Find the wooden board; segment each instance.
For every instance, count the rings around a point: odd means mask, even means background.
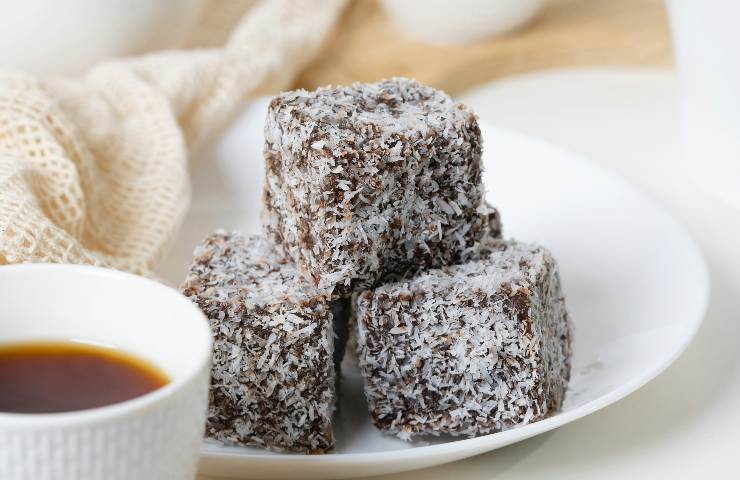
[[[670,36],[665,9],[662,0],[551,0],[541,16],[524,29],[509,35],[459,47],[437,47],[410,39],[386,15],[376,0],[356,0],[348,9],[319,59],[298,78],[296,86],[311,89],[328,84],[345,84],[355,81],[373,81],[391,76],[408,76],[445,90],[454,95],[475,86],[504,76],[548,68],[591,65],[628,65],[667,66],[671,64]]]

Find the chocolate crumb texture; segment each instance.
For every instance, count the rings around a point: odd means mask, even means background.
[[[338,295],[346,295],[354,288],[367,288],[388,273],[459,263],[462,253],[489,233],[490,210],[483,202],[484,189],[481,180],[481,136],[475,114],[440,91],[403,78],[395,78],[372,84],[355,84],[350,87],[324,88],[311,92],[300,90],[281,94],[270,102],[265,129],[265,150],[266,170],[263,219],[264,234],[284,256],[294,262],[302,275],[320,289]]]
[[[377,427],[407,440],[416,435],[449,434],[471,436],[499,431],[541,420],[561,407],[570,376],[571,352],[571,329],[555,261],[545,248],[513,241],[487,240],[480,244],[475,255],[466,263],[423,272],[411,279],[388,284],[363,292],[357,300],[358,334],[358,356],[372,420]]]
[[[333,360],[335,364],[335,369],[338,379],[341,365],[348,345],[350,329],[350,323],[352,315],[352,304],[350,295],[336,299],[331,302],[332,319],[334,335],[334,347]]]
[[[500,213],[498,209],[486,203],[487,211],[485,214],[485,220],[484,227],[488,232],[487,238],[499,239],[503,239],[503,226]],[[484,234],[481,241],[485,241],[486,237]]]
[[[330,299],[301,277],[292,265],[277,260],[271,248],[259,237],[218,231],[205,239],[196,250],[193,264],[180,290],[198,305],[208,318],[214,339],[214,350],[206,436],[229,445],[258,446],[279,451],[322,453],[334,447],[332,420],[335,407],[334,333],[332,327],[332,309]]]

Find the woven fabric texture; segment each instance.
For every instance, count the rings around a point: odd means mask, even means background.
[[[237,25],[223,48],[203,48],[153,53],[140,57],[101,63],[79,78],[39,78],[16,72],[0,72],[0,263],[49,262],[96,264],[150,276],[176,233],[189,203],[188,153],[218,133],[257,91],[275,91],[288,87],[292,79],[318,52],[323,41],[340,14],[346,0],[264,0],[251,7]]]

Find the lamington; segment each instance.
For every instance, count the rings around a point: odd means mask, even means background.
[[[502,239],[503,231],[503,226],[499,210],[487,204],[488,212],[486,222],[486,227],[488,234],[483,240],[464,251],[461,256],[463,261],[469,258],[476,258],[480,255],[481,247],[491,240]],[[342,336],[343,332],[339,337],[346,339],[341,345],[341,356],[339,360],[340,364],[346,353],[355,359],[357,355],[357,320],[354,309],[350,309],[349,312],[341,316],[342,320],[341,326],[346,325],[347,331],[346,336]],[[393,272],[384,276],[378,283],[380,284],[391,283],[410,278],[419,270],[411,265],[408,270],[404,272]],[[357,296],[361,292],[355,292],[352,296],[351,305],[355,305]]]
[[[570,376],[571,352],[571,328],[555,260],[545,248],[514,241],[493,240],[482,243],[475,257],[465,263],[424,272],[408,280],[387,284],[360,294],[357,301],[358,355],[372,421],[378,428],[406,439],[416,436],[445,434],[471,436],[504,430],[543,419],[561,407]]]
[[[206,435],[227,445],[258,446],[279,451],[322,453],[334,447],[332,421],[336,396],[335,387],[334,340],[332,310],[340,311],[325,294],[299,276],[293,266],[278,259],[267,244],[259,237],[217,231],[205,239],[195,252],[195,258],[181,291],[198,305],[208,318],[214,339],[214,348]]]
[[[409,79],[395,78],[372,84],[354,84],[350,87],[322,88],[312,92],[301,90],[281,94],[269,104],[265,128],[265,166],[263,225],[265,235],[285,257],[295,263],[301,274],[321,290],[344,296],[356,288],[367,288],[388,273],[433,267],[457,263],[462,253],[489,233],[490,208],[483,202],[484,190],[481,180],[481,135],[475,114],[442,92]]]

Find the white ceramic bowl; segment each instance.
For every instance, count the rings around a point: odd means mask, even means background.
[[[203,0],[23,0],[0,2],[0,67],[27,70],[38,73],[79,73],[96,62],[107,58],[126,56],[158,49],[178,47],[192,30],[202,9]]]
[[[399,27],[412,37],[431,44],[463,44],[511,32],[533,19],[541,10],[546,0],[383,0],[383,6]]]
[[[138,398],[101,408],[53,414],[18,414],[0,413],[0,479],[7,480],[165,480],[181,480],[194,477],[205,420],[211,348],[210,330],[201,312],[189,301],[174,290],[153,281],[132,275],[93,267],[37,264],[0,267],[0,342],[48,339],[74,339],[114,346],[149,361],[163,370],[172,380],[166,386]]]
[[[669,0],[667,4],[672,26],[673,42],[681,95],[682,119],[681,125],[682,157],[685,177],[736,208],[740,208],[740,106],[737,99],[740,95],[740,30],[737,26],[737,19],[740,14],[740,2],[725,1],[715,2],[698,2],[694,0]]]

